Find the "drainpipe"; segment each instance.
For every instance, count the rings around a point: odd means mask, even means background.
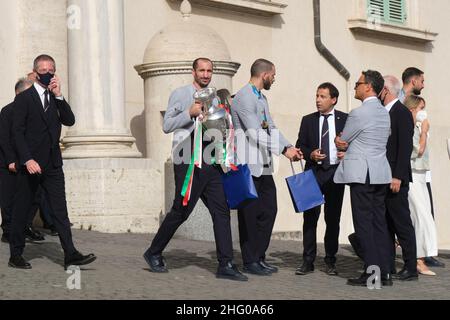
[[[321,25],[320,4],[320,0],[313,0],[314,18],[314,37],[315,45],[320,54],[333,66],[346,81],[347,87],[347,112],[351,111],[350,94],[351,89],[350,82],[350,73],[338,60],[324,45],[321,38]]]

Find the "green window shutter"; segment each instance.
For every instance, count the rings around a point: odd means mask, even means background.
[[[367,0],[368,9],[367,10],[368,14],[368,18],[374,19],[385,23],[398,24],[404,24],[406,20],[405,0]]]

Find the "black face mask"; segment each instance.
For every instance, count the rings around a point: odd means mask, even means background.
[[[45,86],[49,86],[50,83],[52,78],[54,77],[54,75],[48,72],[49,73],[43,74],[37,73],[37,74],[39,78],[39,82]]]

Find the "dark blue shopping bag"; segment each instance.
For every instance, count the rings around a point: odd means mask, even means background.
[[[286,178],[286,180],[292,201],[296,212],[299,213],[311,209],[324,203],[324,197],[322,193],[315,177],[312,171],[313,170],[309,170],[298,174],[295,174],[294,168],[291,161],[293,176]],[[303,162],[302,165],[303,170]]]
[[[245,163],[244,165],[239,165],[237,171],[230,171],[222,175],[222,180],[225,193],[228,205],[230,209],[240,209],[246,206],[248,203],[250,201],[258,198],[257,192],[255,187],[251,173],[248,167]]]

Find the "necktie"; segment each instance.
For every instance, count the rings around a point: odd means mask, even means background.
[[[329,132],[328,117],[332,115],[330,114],[326,114],[328,115],[321,115],[325,118],[324,119],[322,127],[321,140],[321,152],[327,156],[322,162],[322,167],[327,170],[330,166],[330,158],[329,137]]]
[[[48,94],[49,96],[48,90],[45,90],[44,93],[44,111],[45,113],[48,109],[50,104],[49,103],[49,99]]]

